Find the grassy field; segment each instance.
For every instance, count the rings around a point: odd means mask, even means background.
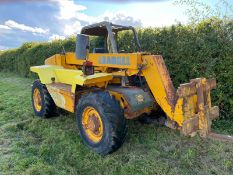
[[[74,114],[61,114],[60,116],[49,119],[40,119],[34,116],[31,105],[31,85],[34,80],[21,78],[11,74],[0,73],[0,175],[7,174],[47,174],[96,174],[165,174],[180,174],[203,174],[233,174],[233,145],[230,143],[224,143],[207,139],[203,139],[197,136],[193,138],[185,137],[178,132],[162,126],[150,125],[143,125],[136,121],[128,121],[128,133],[127,138],[123,146],[116,152],[103,158],[89,150],[82,142],[77,131]],[[221,121],[215,122],[214,128],[217,132],[233,134],[233,127],[229,121]]]

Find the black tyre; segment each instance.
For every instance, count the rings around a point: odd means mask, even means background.
[[[43,84],[38,80],[37,80],[33,83],[32,90],[32,94],[31,98],[32,100],[32,104],[34,111],[35,115],[39,117],[46,118],[53,116],[54,116],[56,110],[56,106],[47,89],[45,85]]]
[[[107,92],[105,91],[99,91],[97,92],[91,92],[81,97],[77,105],[77,110],[76,115],[78,128],[82,139],[86,145],[96,152],[102,155],[105,155],[114,151],[118,149],[122,144],[124,142],[127,131],[126,121],[124,117],[124,113],[118,101]]]

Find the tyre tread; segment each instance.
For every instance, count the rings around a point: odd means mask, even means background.
[[[124,117],[124,112],[120,105],[120,103],[112,96],[106,91],[98,91],[96,92],[91,92],[85,95],[81,96],[76,109],[78,111],[80,107],[90,102],[95,103],[103,107],[104,108],[102,108],[106,116],[108,116],[108,121],[111,127],[111,132],[112,130],[111,137],[109,142],[110,143],[105,145],[101,145],[99,149],[93,149],[100,154],[105,155],[113,152],[119,148],[121,146],[125,139],[127,131],[127,127],[125,118]],[[76,115],[78,116],[76,117],[82,117],[80,116]],[[84,141],[85,143],[85,139],[84,137]]]

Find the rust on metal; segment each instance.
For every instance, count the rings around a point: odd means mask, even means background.
[[[202,79],[198,79],[196,80],[197,82],[196,86],[197,90],[197,106],[199,118],[199,123],[200,135],[204,137],[208,134],[209,129],[208,128],[209,124],[208,115],[209,113],[205,110],[208,110],[208,108],[206,108],[204,101],[204,96],[203,91],[204,87],[203,89]]]
[[[192,135],[192,134],[197,132],[198,131],[201,137],[207,137],[209,132],[211,132],[211,128],[212,120],[213,120],[219,117],[219,108],[216,106],[212,107],[211,104],[210,90],[214,89],[216,86],[216,80],[214,79],[197,78],[191,80],[190,83],[182,84],[178,89],[177,93],[179,97],[183,99],[183,111],[184,119],[181,131],[184,135]]]
[[[189,83],[181,84],[177,91],[177,92],[179,96],[180,97],[184,97],[191,96],[196,94],[196,89],[195,82],[191,82]]]
[[[215,89],[216,87],[216,79],[214,78],[210,79],[208,79],[207,82],[207,84],[209,88],[209,90]]]
[[[182,128],[181,129],[182,131],[181,132],[185,135],[191,135],[193,133],[197,132],[199,124],[199,120],[198,115],[195,115],[195,117],[193,117],[184,121],[183,124]]]
[[[93,130],[91,131],[97,134],[99,134],[99,131],[100,123],[98,119],[95,115],[93,115],[89,117],[87,126],[86,127],[91,130]]]
[[[170,105],[173,107],[175,106],[175,102],[177,99],[177,97],[175,89],[170,77],[168,70],[165,64],[164,60],[161,55],[157,55],[153,57],[157,58],[155,59],[154,59],[158,69],[160,76],[163,77],[163,82],[162,82],[166,91],[167,99]]]
[[[233,136],[220,134],[215,133],[211,132],[208,134],[208,138],[210,138],[216,140],[229,142],[233,143]]]
[[[210,120],[213,120],[219,117],[219,107],[217,106],[213,106],[215,107],[210,108]]]

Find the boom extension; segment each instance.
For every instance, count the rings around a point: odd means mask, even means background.
[[[169,74],[163,59],[161,56],[153,56],[149,55],[143,57],[146,63],[144,68],[142,72],[153,95],[156,101],[163,110],[167,115],[171,121],[177,122],[179,130],[185,135],[192,135],[199,131],[202,137],[206,137],[211,129],[211,121],[219,116],[219,110],[217,106],[211,107],[211,100],[210,91],[216,87],[216,80],[214,79],[208,80],[204,78],[200,78],[194,79],[189,83],[183,84],[175,91],[175,89],[170,78]]]

